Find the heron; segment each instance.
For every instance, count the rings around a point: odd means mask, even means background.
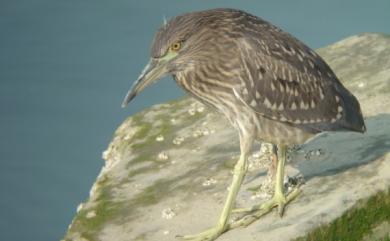
[[[162,25],[155,34],[151,47],[150,60],[127,94],[122,104],[123,108],[139,93],[165,75],[171,75],[179,86],[191,96],[225,116],[229,122],[238,132],[240,147],[240,156],[234,167],[233,179],[218,221],[215,226],[199,234],[182,236],[184,240],[209,241],[217,239],[221,234],[234,227],[248,224],[277,207],[278,213],[282,216],[285,206],[300,193],[299,185],[287,193],[284,187],[284,168],[286,160],[286,151],[288,146],[302,144],[319,133],[331,131],[351,131],[364,133],[366,129],[358,100],[343,85],[329,66],[316,52],[287,32],[261,18],[241,10],[220,8],[187,13],[174,17]],[[235,200],[248,168],[247,161],[255,141],[272,142],[276,165],[273,197],[264,203],[243,210],[247,215],[230,224],[229,219],[234,208]]]

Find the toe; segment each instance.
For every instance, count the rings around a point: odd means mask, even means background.
[[[183,240],[198,241],[212,241],[214,240],[222,234],[222,230],[216,227],[207,230],[201,233],[195,235],[177,236],[175,236]]]

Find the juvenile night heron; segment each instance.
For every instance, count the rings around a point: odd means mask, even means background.
[[[233,180],[220,217],[216,226],[197,235],[182,237],[191,240],[213,240],[233,226],[250,224],[254,218],[244,218],[236,223],[229,224],[228,220],[232,211],[235,199],[247,169],[247,159],[254,140],[262,140],[273,143],[278,156],[275,179],[275,194],[269,202],[242,211],[248,211],[251,217],[258,217],[268,212],[274,207],[278,207],[279,213],[282,214],[284,206],[298,194],[298,188],[287,194],[283,189],[284,168],[286,156],[286,146],[294,144],[301,144],[316,134],[325,131],[346,131],[365,132],[365,126],[358,101],[341,83],[325,61],[308,47],[292,36],[266,21],[240,10],[228,9],[214,9],[189,13],[175,17],[161,27],[156,34],[151,49],[151,59],[125,98],[123,106],[127,105],[140,91],[166,74],[171,74],[178,84],[196,99],[224,114],[239,133],[241,155],[234,169]]]

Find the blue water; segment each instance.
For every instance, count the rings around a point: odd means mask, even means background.
[[[251,12],[275,23],[315,48],[329,44],[350,35],[362,32],[390,32],[390,4],[389,0],[377,1],[324,1],[319,3],[309,0],[285,1],[194,1],[172,0],[156,1],[50,0],[0,0],[0,189],[0,240],[17,241],[33,240],[40,241],[58,240],[62,238],[75,212],[77,205],[87,197],[90,188],[103,164],[101,153],[107,146],[114,130],[127,116],[150,105],[181,96],[183,92],[176,87],[171,79],[166,78],[143,93],[125,110],[120,108],[120,104],[127,90],[146,62],[150,43],[154,31],[162,22],[163,16],[170,17],[183,12],[215,7],[237,7]]]

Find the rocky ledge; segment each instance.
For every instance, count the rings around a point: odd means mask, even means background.
[[[128,240],[173,241],[176,235],[196,233],[214,224],[221,210],[232,175],[231,170],[239,155],[237,134],[221,116],[210,111],[201,104],[190,98],[179,100],[157,105],[128,118],[116,131],[108,148],[103,154],[106,163],[91,190],[89,199],[80,205],[64,239],[77,241],[98,240],[120,241]],[[364,134],[350,133],[325,133],[306,144],[290,151],[286,176],[302,176],[305,180],[301,195],[287,207],[282,219],[274,211],[246,228],[232,230],[222,235],[218,241],[256,240],[281,241],[292,240],[336,219],[355,206],[358,200],[366,199],[381,191],[389,190],[390,184],[390,76],[390,36],[366,33],[350,37],[327,47],[319,49],[318,53],[329,63],[341,80],[357,97],[361,103],[368,131]],[[270,180],[267,175],[267,169],[270,164],[267,145],[258,145],[250,159],[249,171],[237,199],[237,207],[245,207],[260,203],[270,197]],[[389,222],[379,222],[373,229],[381,229],[384,235],[389,235]]]

